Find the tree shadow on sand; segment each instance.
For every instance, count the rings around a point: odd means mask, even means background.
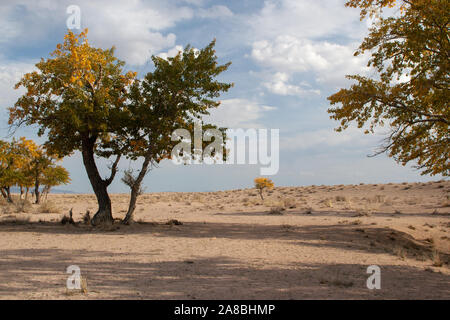
[[[27,298],[86,299],[106,298],[119,299],[337,299],[450,299],[450,280],[448,276],[434,272],[430,272],[407,266],[397,266],[389,265],[381,266],[381,290],[370,290],[366,288],[367,266],[358,264],[316,264],[298,263],[278,268],[269,268],[262,266],[250,266],[238,260],[221,257],[202,258],[194,257],[188,261],[157,261],[158,252],[148,253],[148,261],[155,254],[155,261],[144,262],[136,261],[139,257],[129,254],[114,254],[115,261],[111,260],[111,252],[82,250],[70,251],[55,249],[24,249],[20,250],[3,250],[0,260],[0,298],[8,298],[20,295]],[[88,280],[88,294],[68,295],[65,288],[67,276],[66,267],[76,263],[81,269],[81,274]]]
[[[321,248],[335,248],[343,250],[373,253],[385,253],[421,261],[432,259],[437,250],[429,239],[425,240],[416,239],[407,233],[392,229],[388,227],[381,227],[369,224],[360,224],[355,221],[343,224],[327,225],[307,225],[303,226],[284,224],[273,225],[241,223],[205,222],[186,222],[178,226],[162,223],[138,223],[128,226],[117,224],[106,230],[83,225],[74,226],[51,223],[36,223],[23,225],[9,224],[0,225],[0,232],[30,232],[48,234],[82,235],[87,234],[109,234],[126,236],[132,234],[140,234],[155,237],[189,238],[193,239],[206,238],[215,238],[251,240],[278,240],[287,241],[291,244]],[[440,251],[439,255],[443,264],[450,264],[450,254]]]

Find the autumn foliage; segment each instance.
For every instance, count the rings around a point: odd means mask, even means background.
[[[263,195],[263,191],[266,189],[271,189],[274,187],[274,183],[270,179],[262,177],[257,177],[259,178],[254,179],[255,188],[257,189],[259,193],[262,200],[264,200]]]
[[[113,222],[111,201],[107,189],[116,177],[120,160],[125,157],[132,161],[142,159],[142,168],[134,175],[129,171],[127,178],[131,191],[131,199],[126,221],[131,219],[142,180],[152,166],[170,157],[170,151],[174,143],[171,139],[172,130],[179,128],[191,128],[193,123],[209,113],[209,109],[218,107],[220,103],[216,99],[233,85],[215,80],[217,76],[228,68],[229,63],[218,65],[213,42],[201,50],[195,50],[189,46],[174,57],[166,59],[152,57],[155,69],[138,80],[135,72],[123,70],[125,63],[114,56],[114,48],[106,50],[92,47],[89,43],[86,30],[78,34],[68,31],[63,43],[56,46],[51,58],[41,60],[36,66],[38,71],[26,74],[15,87],[25,87],[26,93],[9,109],[10,115],[9,122],[10,126],[37,125],[39,135],[47,135],[45,146],[49,153],[61,157],[69,155],[75,151],[80,151],[87,174],[98,201],[98,210],[91,221],[94,225]],[[111,159],[110,171],[107,177],[101,176],[96,163],[96,157]]]
[[[66,169],[56,164],[59,159],[47,154],[43,146],[39,146],[31,140],[22,137],[18,140],[14,139],[9,142],[0,140],[0,188],[2,196],[9,202],[13,202],[11,195],[11,188],[15,186],[20,188],[21,197],[26,189],[25,197],[27,197],[29,188],[34,188],[35,202],[40,203],[40,187],[42,186],[45,194],[49,193],[52,187],[70,182],[69,174]]]
[[[353,122],[360,128],[366,127],[365,133],[373,133],[376,127],[389,127],[390,131],[377,154],[386,152],[398,162],[405,165],[411,161],[417,162],[416,167],[424,174],[450,176],[450,138],[449,129],[450,117],[449,98],[450,94],[449,85],[450,56],[449,25],[450,2],[438,0],[415,0],[411,1],[377,0],[352,0],[347,2],[347,6],[361,9],[361,19],[369,15],[377,19],[369,34],[360,46],[355,55],[371,52],[369,64],[378,73],[374,78],[360,75],[346,76],[357,83],[346,89],[342,89],[328,98],[333,107],[328,110],[332,118],[340,122],[337,132],[344,130]],[[398,15],[391,17],[384,17],[380,12],[386,7],[398,6]]]

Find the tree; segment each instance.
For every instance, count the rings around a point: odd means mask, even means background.
[[[45,200],[47,197],[50,192],[52,187],[70,183],[71,179],[70,179],[68,171],[63,167],[58,165],[53,165],[55,166],[50,166],[43,170],[43,176],[41,182],[44,187],[43,190],[43,195],[45,195]]]
[[[8,202],[12,202],[10,191],[10,187],[12,182],[11,179],[11,164],[10,151],[9,153],[10,147],[10,143],[6,142],[7,141],[0,140],[0,190],[2,195]]]
[[[107,148],[115,144],[107,144],[116,138],[116,134],[121,128],[122,119],[128,115],[125,103],[127,88],[135,78],[136,73],[123,71],[124,62],[117,59],[114,55],[114,48],[104,50],[91,47],[87,42],[87,29],[77,35],[69,31],[62,44],[58,44],[56,49],[52,54],[53,58],[43,59],[36,65],[38,71],[26,74],[16,85],[16,89],[22,86],[26,89],[26,94],[19,98],[14,107],[10,108],[9,125],[14,126],[37,124],[39,128],[38,135],[48,134],[45,146],[49,153],[61,157],[69,155],[76,150],[81,151],[84,166],[98,201],[98,210],[92,220],[93,224],[112,223],[111,201],[107,189],[114,179],[121,156],[120,150]],[[108,158],[115,156],[109,177],[101,178],[95,159],[96,154]]]
[[[450,1],[440,0],[404,0],[396,2],[395,0],[351,0],[346,3],[347,6],[361,9],[361,19],[371,16],[377,16],[377,21],[354,55],[358,55],[368,51],[372,51],[368,66],[374,67],[379,76],[375,78],[353,75],[346,77],[357,82],[348,89],[342,89],[328,98],[332,105],[339,105],[328,110],[331,118],[340,121],[340,125],[336,130],[341,131],[347,128],[352,121],[360,128],[367,124],[368,128],[364,133],[373,133],[375,128],[386,124],[390,126],[390,132],[377,154],[385,152],[404,166],[411,161],[417,161],[416,167],[424,174],[449,176],[450,172],[449,156],[450,152],[449,124],[450,120],[449,96],[450,37],[449,39]],[[401,12],[396,16],[384,18],[380,13],[386,7],[397,6]]]
[[[39,135],[47,134],[48,140],[45,145],[49,152],[60,157],[68,155],[77,150],[81,151],[84,165],[98,202],[98,210],[91,221],[94,225],[113,222],[111,202],[107,189],[116,176],[119,162],[123,156],[133,160],[141,158],[145,161],[136,177],[129,174],[128,178],[132,177],[130,206],[128,218],[131,218],[134,207],[144,176],[153,165],[168,157],[172,142],[168,133],[180,126],[189,125],[191,119],[207,113],[207,108],[216,107],[220,104],[211,99],[218,97],[220,92],[228,89],[230,85],[217,82],[213,78],[226,69],[228,65],[219,66],[213,51],[214,42],[198,53],[188,47],[182,55],[166,60],[152,57],[155,64],[155,71],[147,74],[142,81],[137,80],[134,72],[123,73],[124,62],[114,57],[114,49],[104,50],[91,47],[87,40],[87,29],[78,35],[69,31],[63,44],[59,44],[53,54],[54,58],[41,61],[36,65],[39,71],[25,75],[15,88],[22,86],[28,90],[10,110],[10,125],[15,126],[35,124],[39,126]],[[114,159],[107,178],[101,178],[94,156]]]
[[[263,199],[264,201],[263,194],[263,190],[266,189],[271,189],[274,187],[274,183],[270,179],[261,177],[259,177],[254,180],[255,186],[255,187],[259,192],[262,201]]]
[[[6,198],[8,202],[12,203],[13,202],[10,189],[14,186],[23,186],[28,176],[28,171],[30,160],[35,154],[37,146],[32,140],[28,140],[22,137],[18,140],[14,139],[10,142],[0,141],[0,185],[2,196]]]
[[[23,196],[23,188],[27,188],[27,194],[29,188],[34,185],[35,203],[40,204],[40,186],[45,185],[44,191],[49,192],[51,187],[56,185],[65,184],[70,181],[69,175],[66,169],[55,164],[59,159],[47,153],[43,147],[38,145],[33,141],[23,137],[18,140],[14,139],[10,142],[0,141],[0,184],[2,196],[6,198],[9,202],[13,202],[10,192],[10,188],[14,186],[18,186]]]
[[[128,158],[135,160],[139,158],[143,159],[142,167],[134,176],[131,171],[127,171],[122,181],[129,186],[131,191],[129,209],[123,222],[128,224],[132,221],[137,199],[142,189],[141,184],[148,171],[163,160],[171,158],[171,151],[178,142],[172,141],[173,134],[176,129],[185,129],[192,133],[196,122],[201,120],[203,116],[209,114],[209,109],[218,107],[220,102],[213,100],[223,92],[228,91],[232,84],[219,82],[214,78],[229,67],[230,63],[218,65],[214,49],[215,41],[212,41],[209,45],[198,51],[188,46],[174,57],[164,59],[152,56],[156,70],[148,73],[142,81],[135,80],[130,90],[128,110],[134,115],[128,118],[131,122],[123,123],[124,130],[121,134],[122,139],[117,141],[127,141],[120,149],[125,150]],[[203,130],[218,129],[214,124],[203,124]],[[222,135],[225,128],[220,128]]]

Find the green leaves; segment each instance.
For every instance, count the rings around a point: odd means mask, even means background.
[[[209,114],[209,109],[218,107],[220,103],[215,100],[221,93],[229,90],[233,84],[219,82],[214,78],[227,69],[230,64],[218,65],[214,49],[215,41],[212,41],[209,45],[199,51],[188,46],[176,56],[165,59],[158,57],[152,57],[155,66],[155,70],[146,74],[142,81],[134,80],[129,92],[127,108],[130,114],[129,121],[122,119],[123,131],[119,134],[124,138],[122,150],[126,149],[127,156],[133,159],[148,156],[149,150],[152,154],[152,159],[157,162],[169,157],[172,149],[176,142],[171,141],[171,136],[174,130],[181,128],[187,129],[193,132],[194,122],[201,119],[203,115]]]

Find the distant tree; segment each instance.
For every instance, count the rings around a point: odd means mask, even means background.
[[[44,187],[42,193],[45,197],[45,200],[47,200],[47,197],[50,192],[52,187],[70,183],[71,180],[69,176],[69,172],[63,167],[58,165],[50,166],[43,170],[42,178],[41,182]]]
[[[263,191],[266,189],[273,189],[274,185],[274,184],[271,179],[260,177],[259,177],[254,180],[255,186],[255,187],[258,191],[262,200],[264,200],[263,195]]]
[[[14,139],[10,142],[0,141],[0,187],[2,196],[6,198],[8,202],[13,202],[11,195],[11,187],[16,186],[21,186],[27,183],[23,181],[28,178],[27,177],[30,159],[34,156],[37,147],[32,140],[28,140],[24,138],[20,138],[19,140]]]
[[[11,162],[9,150],[10,150],[10,145],[7,141],[0,140],[0,188],[1,194],[3,198],[7,199],[7,201],[12,202],[9,187],[10,189],[11,183],[10,174]]]
[[[66,169],[55,164],[59,159],[51,155],[48,155],[43,147],[38,145],[33,141],[23,137],[18,140],[14,139],[10,142],[0,141],[0,178],[1,194],[10,202],[12,202],[10,188],[14,186],[20,187],[22,197],[24,188],[27,190],[25,197],[27,197],[29,187],[34,187],[35,203],[40,203],[40,188],[43,184],[47,194],[52,186],[68,183],[70,180],[69,175]]]
[[[367,51],[373,52],[368,65],[374,67],[378,75],[372,78],[356,75],[346,77],[357,82],[348,89],[342,89],[328,98],[331,104],[336,106],[328,110],[332,118],[341,122],[336,131],[341,131],[347,128],[352,121],[361,128],[368,123],[369,128],[364,133],[373,133],[377,126],[387,125],[392,129],[377,154],[386,153],[404,166],[412,160],[417,162],[417,168],[424,174],[449,176],[450,172],[449,156],[450,152],[450,142],[449,125],[450,119],[449,96],[450,39],[449,34],[450,10],[450,1],[436,0],[351,0],[346,3],[347,6],[361,9],[361,20],[369,15],[377,18],[368,35],[354,55],[362,54]],[[395,16],[383,18],[380,12],[386,7],[396,7],[400,9]]]

